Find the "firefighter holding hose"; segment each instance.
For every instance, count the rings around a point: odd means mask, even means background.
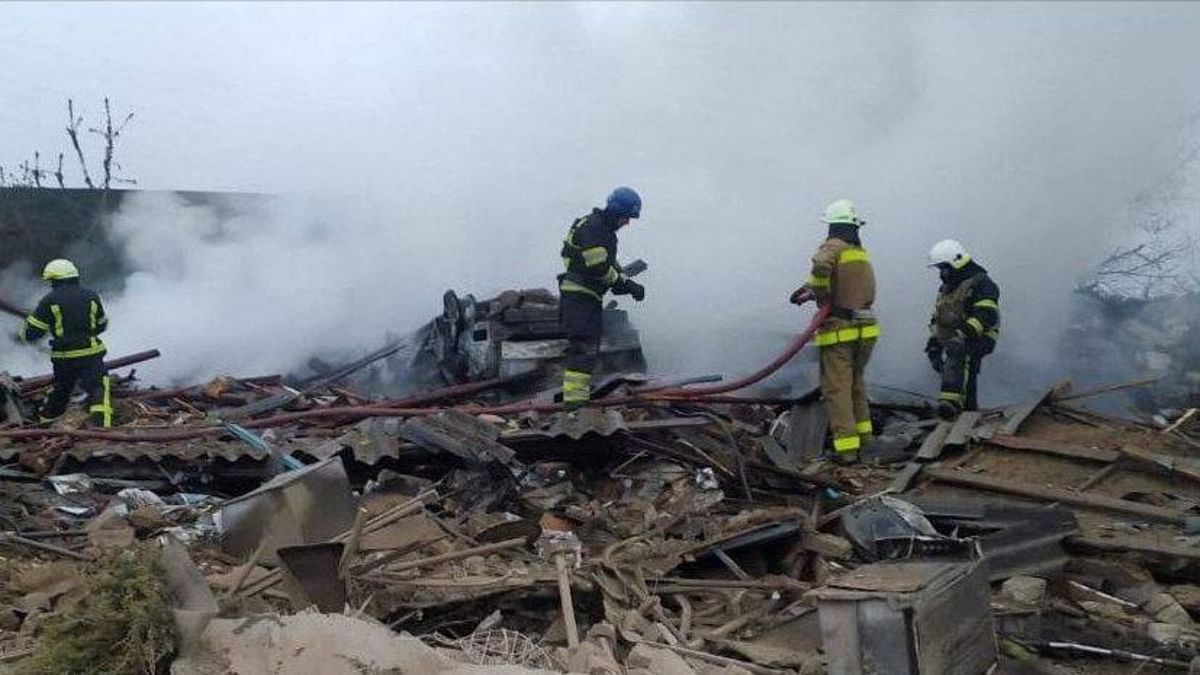
[[[856,461],[859,449],[874,434],[864,372],[881,330],[872,309],[875,296],[875,278],[868,254],[860,240],[860,229],[866,222],[857,215],[855,206],[849,199],[840,199],[828,204],[821,219],[828,227],[827,237],[812,257],[811,273],[808,282],[792,294],[791,302],[800,306],[810,298],[829,308],[829,314],[816,333],[815,342],[820,351],[820,384],[831,427],[834,460],[840,464]]]
[[[78,269],[70,260],[54,259],[45,266],[42,277],[51,284],[51,290],[41,300],[34,311],[27,316],[21,338],[31,344],[49,333],[53,379],[52,389],[39,415],[39,423],[48,424],[64,413],[76,383],[86,392],[90,426],[110,428],[112,419],[109,378],[102,361],[107,349],[98,336],[107,328],[108,320],[99,296],[93,291],[80,285]]]

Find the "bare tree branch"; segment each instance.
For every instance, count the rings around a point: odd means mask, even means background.
[[[129,112],[119,125],[114,128],[111,112],[110,100],[106,96],[104,100],[106,117],[104,129],[89,128],[89,132],[102,136],[105,144],[104,157],[102,165],[104,174],[102,185],[102,189],[108,190],[114,180],[119,183],[137,183],[128,179],[115,178],[113,174],[114,163],[118,170],[121,168],[119,163],[115,163],[113,157],[116,140],[130,120],[132,120],[134,113]]]
[[[76,117],[73,108],[73,100],[68,99],[69,122],[66,131],[76,152],[86,186],[92,189],[95,187],[91,179],[84,156],[80,147],[77,133],[79,125],[83,122],[82,117]]]
[[[58,161],[57,168],[54,174],[53,174],[56,179],[60,189],[65,188],[64,180],[64,176],[62,171],[63,165],[64,154],[60,152],[58,155]]]

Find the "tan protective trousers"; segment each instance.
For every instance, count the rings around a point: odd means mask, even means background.
[[[838,343],[820,348],[820,384],[828,414],[835,452],[840,453],[849,453],[858,451],[863,441],[870,437],[873,431],[871,420],[868,396],[864,373],[876,339],[860,340]]]

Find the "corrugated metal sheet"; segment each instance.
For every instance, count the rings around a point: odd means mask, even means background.
[[[681,417],[653,420],[626,421],[618,410],[587,408],[570,414],[560,413],[549,416],[544,427],[500,434],[499,428],[468,414],[454,411],[433,417],[408,420],[388,417],[370,418],[357,423],[340,436],[330,439],[300,437],[280,439],[271,438],[269,431],[263,435],[265,440],[285,454],[302,452],[317,459],[326,459],[349,447],[356,461],[372,466],[387,458],[399,458],[401,452],[414,446],[403,437],[401,429],[405,424],[418,423],[409,430],[415,439],[425,430],[427,442],[418,444],[429,448],[460,454],[449,448],[465,448],[470,457],[476,456],[470,448],[485,448],[505,456],[513,452],[502,443],[550,439],[578,440],[589,434],[607,437],[621,431],[635,432],[686,428],[710,424],[711,420],[701,417]],[[162,461],[168,459],[187,461],[221,459],[231,462],[242,460],[262,461],[268,458],[269,453],[241,441],[211,438],[165,443],[136,443],[93,441],[77,441],[63,452],[74,460]],[[36,447],[36,443],[27,441],[8,441],[0,445],[0,461],[10,461],[21,452]],[[450,447],[439,447],[440,442]]]
[[[241,442],[225,442],[208,439],[198,439],[194,441],[164,443],[107,443],[99,441],[78,442],[59,452],[77,461],[100,460],[122,460],[132,462],[141,460],[160,461],[171,459],[186,461],[198,461],[208,459],[222,459],[233,462],[245,459],[262,461],[270,454]],[[0,460],[9,461],[19,454],[32,448],[33,444],[14,444],[0,446]]]
[[[590,433],[607,436],[627,428],[622,414],[616,409],[585,408],[567,413],[556,413],[551,416],[548,424],[544,429],[544,435],[549,438],[556,438],[565,437],[577,440]]]

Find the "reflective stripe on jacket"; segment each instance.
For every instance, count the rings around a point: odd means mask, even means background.
[[[52,359],[66,359],[87,357],[106,353],[106,347],[98,336],[107,328],[108,320],[99,296],[94,292],[71,281],[55,282],[50,293],[44,296],[33,313],[26,317],[23,339],[32,342],[49,333]]]
[[[812,259],[812,267],[808,285],[820,299],[832,304],[835,313],[823,322],[815,339],[815,344],[820,347],[866,339],[876,339],[881,335],[877,320],[870,313],[875,297],[875,277],[866,249],[831,236],[818,249]],[[855,312],[861,312],[863,316],[855,316]]]
[[[559,276],[560,292],[579,292],[601,300],[604,294],[622,279],[621,269],[616,262],[617,248],[617,236],[612,226],[605,222],[603,211],[595,208],[591,213],[576,219],[569,229],[561,250],[565,272]]]
[[[999,300],[999,289],[981,266],[977,271],[955,284],[943,284],[939,290],[930,324],[931,334],[942,342],[961,336],[967,339],[982,339],[994,342],[998,339],[1000,327]]]

